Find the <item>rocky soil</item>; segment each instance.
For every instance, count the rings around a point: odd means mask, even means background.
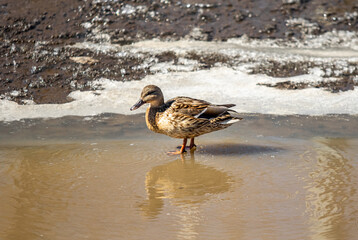
[[[129,56],[116,56],[88,50],[66,47],[79,42],[87,41],[98,42],[107,42],[125,45],[147,39],[158,38],[164,40],[190,39],[208,41],[221,41],[245,35],[249,38],[266,39],[270,38],[287,40],[296,39],[304,39],[309,35],[319,35],[334,29],[339,30],[358,31],[358,2],[354,0],[322,0],[318,1],[298,0],[216,1],[212,0],[200,1],[187,0],[179,1],[162,0],[158,1],[78,0],[59,0],[55,1],[39,0],[0,0],[0,98],[12,100],[21,104],[34,103],[62,103],[70,101],[66,96],[73,90],[87,90],[91,88],[89,81],[101,77],[122,81],[139,80],[148,74],[153,74],[147,68],[139,67],[146,57],[156,58],[156,63],[171,61],[178,62],[178,56],[173,52],[141,57]],[[299,89],[307,87],[323,87],[335,92],[351,90],[357,85],[352,76],[358,74],[357,68],[353,62],[349,73],[340,70],[340,80],[335,82],[325,82],[311,86],[284,81],[280,84],[269,86],[287,89]],[[252,69],[252,73],[261,73],[279,77],[287,77],[306,73],[308,68],[316,64],[312,62],[298,62],[287,64],[276,62],[270,62]],[[194,52],[184,56],[188,59],[199,61],[203,69],[211,68],[217,63],[230,64],[230,59],[220,55],[202,55]],[[334,73],[336,66],[328,66]]]

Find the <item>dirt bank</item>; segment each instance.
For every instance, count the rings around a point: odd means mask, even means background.
[[[336,0],[310,1],[302,0],[248,1],[168,1],[132,1],[98,0],[89,1],[69,0],[48,1],[42,0],[1,0],[0,8],[0,99],[6,98],[25,105],[30,99],[36,103],[61,103],[69,101],[67,94],[74,90],[86,90],[90,88],[87,82],[95,78],[104,77],[120,81],[139,80],[150,72],[137,66],[143,63],[146,56],[139,58],[106,54],[79,49],[67,48],[65,46],[86,40],[97,42],[105,41],[123,45],[147,39],[157,38],[166,40],[191,39],[208,41],[219,40],[225,41],[230,38],[246,35],[251,38],[305,39],[307,35],[318,35],[334,29],[356,31],[358,27],[358,3],[353,0],[340,1]],[[217,62],[227,61],[223,56],[204,57],[193,53],[188,58],[202,61],[205,68],[210,68]],[[351,76],[343,78],[342,90],[355,88]],[[173,60],[177,58],[172,52],[155,57],[158,62]],[[279,77],[291,76],[298,73],[291,67],[283,67]],[[73,57],[86,56],[94,60],[79,62]],[[252,70],[265,73],[266,68]],[[287,88],[293,88],[289,83]],[[286,87],[283,83],[280,87]]]

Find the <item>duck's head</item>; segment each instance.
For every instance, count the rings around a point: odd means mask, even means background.
[[[154,85],[148,85],[144,87],[142,91],[141,96],[138,102],[133,105],[130,109],[132,111],[137,109],[143,105],[147,103],[151,104],[151,106],[156,107],[160,106],[164,104],[164,101],[162,92],[160,88]]]

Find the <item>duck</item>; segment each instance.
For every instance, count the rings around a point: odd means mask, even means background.
[[[141,92],[140,99],[129,109],[132,111],[137,109],[146,104],[150,104],[146,110],[145,117],[146,125],[151,131],[169,136],[175,138],[184,139],[179,151],[169,152],[171,154],[182,154],[186,152],[186,147],[188,139],[190,139],[189,149],[192,151],[196,149],[194,139],[199,136],[208,133],[224,129],[242,120],[237,111],[230,109],[236,105],[234,104],[222,104],[216,105],[206,101],[189,97],[180,96],[170,99],[165,102],[163,94],[160,88],[154,85],[146,85]]]

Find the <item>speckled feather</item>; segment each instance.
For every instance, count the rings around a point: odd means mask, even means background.
[[[221,105],[213,105],[206,101],[185,97],[177,97],[169,100],[159,107],[148,107],[146,115],[146,122],[149,129],[155,132],[161,133],[176,138],[193,138],[201,135],[207,133],[223,129],[228,127],[233,124],[223,124],[223,122],[230,120],[241,120],[241,118],[230,115],[228,106],[234,106],[233,104]],[[200,117],[204,115],[206,110],[211,108],[216,110],[219,109],[217,115],[206,115],[210,117]],[[230,110],[231,112],[235,112],[234,110]]]

